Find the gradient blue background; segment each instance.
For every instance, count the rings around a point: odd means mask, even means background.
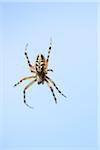
[[[0,39],[1,43],[0,57],[1,59],[1,83],[0,88],[1,92],[0,111],[0,148],[13,147],[85,147],[96,147],[96,130],[97,124],[96,111],[97,93],[96,82],[97,70],[96,66],[97,34],[97,7],[96,3],[90,4],[53,3],[2,3],[0,6],[0,15],[1,21],[0,26],[2,38]],[[54,70],[54,73],[49,73],[49,76],[55,81],[58,86],[68,97],[67,99],[63,98],[55,89],[58,101],[57,106],[55,103],[51,92],[45,83],[45,86],[34,84],[27,92],[27,102],[34,107],[32,111],[23,104],[23,89],[30,81],[26,81],[14,89],[13,85],[23,77],[31,75],[24,55],[24,49],[27,42],[29,43],[28,52],[29,57],[32,63],[34,63],[38,53],[42,53],[46,55],[48,50],[50,38],[51,36],[53,40],[53,43],[49,66]]]

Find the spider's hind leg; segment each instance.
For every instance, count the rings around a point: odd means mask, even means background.
[[[56,104],[57,104],[57,99],[55,95],[54,91],[52,87],[47,79],[45,79],[46,82],[52,93]]]
[[[60,94],[66,98],[66,97],[59,89],[56,85],[54,81],[50,78],[47,76],[46,77],[54,86]]]

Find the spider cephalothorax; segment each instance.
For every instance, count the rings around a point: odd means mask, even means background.
[[[24,96],[24,102],[28,107],[32,108],[31,106],[27,104],[26,99],[26,94],[25,94],[27,89],[34,83],[37,82],[39,84],[44,84],[44,82],[46,82],[50,89],[54,97],[55,102],[57,103],[57,100],[52,87],[50,84],[50,81],[58,91],[59,93],[65,97],[66,97],[58,88],[52,79],[49,77],[47,75],[49,71],[53,71],[52,69],[48,69],[48,64],[51,50],[51,46],[52,42],[50,42],[50,44],[47,57],[46,59],[42,54],[40,54],[37,56],[36,61],[34,66],[32,65],[31,64],[27,54],[27,48],[28,44],[26,45],[25,50],[25,54],[30,70],[33,74],[32,76],[26,77],[22,79],[16,84],[13,86],[16,86],[25,80],[30,79],[35,79],[33,80],[25,87],[23,92]]]

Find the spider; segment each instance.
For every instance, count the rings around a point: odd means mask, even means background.
[[[15,87],[24,81],[30,79],[34,79],[24,88],[23,93],[24,98],[24,102],[29,108],[33,108],[33,107],[29,105],[26,101],[26,90],[30,87],[36,82],[38,83],[36,84],[42,84],[47,83],[47,84],[51,91],[53,95],[55,102],[56,103],[57,103],[57,99],[55,95],[54,91],[51,85],[50,86],[50,81],[53,85],[62,96],[66,97],[58,88],[55,83],[51,78],[47,76],[48,72],[50,71],[54,72],[53,71],[52,69],[48,69],[48,64],[51,50],[52,42],[52,40],[50,40],[50,46],[49,46],[47,58],[46,58],[41,54],[38,55],[35,62],[34,66],[31,64],[27,54],[27,50],[28,44],[26,44],[25,49],[25,56],[27,60],[28,65],[30,70],[33,75],[31,76],[26,77],[21,79],[19,82],[14,85],[14,87]]]

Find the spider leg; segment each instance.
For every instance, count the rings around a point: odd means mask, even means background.
[[[27,104],[26,99],[26,90],[31,86],[33,86],[31,85],[37,81],[37,79],[36,79],[31,82],[25,87],[23,92],[24,96],[24,102],[26,105],[27,106],[32,109],[33,109],[33,107]]]
[[[49,71],[53,72],[53,69],[47,69],[47,73]]]
[[[26,43],[25,50],[25,56],[27,60],[27,62],[29,66],[31,72],[36,72],[34,70],[34,66],[31,65],[27,52],[28,43],[27,45]]]
[[[54,86],[57,90],[62,96],[66,97],[58,88],[53,80],[47,76],[46,77]]]
[[[47,69],[48,65],[50,55],[52,43],[52,39],[50,39],[50,46],[49,46],[47,58],[45,64],[46,62],[46,67]]]
[[[14,85],[14,87],[18,85],[25,80],[32,79],[30,78],[35,78],[37,76],[30,76],[28,77],[22,78],[21,80]]]
[[[45,79],[46,82],[52,93],[55,101],[55,103],[57,103],[57,99],[55,95],[54,91],[52,87],[47,79]]]
[[[29,68],[32,73],[36,73],[35,68],[33,67],[31,67]]]

